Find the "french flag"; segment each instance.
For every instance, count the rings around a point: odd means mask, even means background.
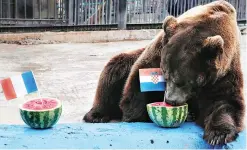
[[[38,91],[37,85],[32,71],[27,71],[29,72],[25,72],[19,75],[14,76],[9,78],[4,79],[0,81],[1,83],[2,89],[5,96],[7,100],[11,100],[16,98],[21,97],[34,92]]]
[[[141,92],[152,91],[165,91],[165,85],[166,87],[165,81],[160,68],[147,68],[145,69],[139,69],[139,73],[140,87]]]

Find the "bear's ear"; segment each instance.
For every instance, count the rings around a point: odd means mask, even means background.
[[[165,34],[170,35],[172,34],[177,26],[178,23],[177,22],[176,18],[172,16],[168,16],[164,19],[162,27],[165,33]]]
[[[220,59],[221,54],[222,56],[223,51],[224,41],[220,35],[215,35],[217,36],[213,36],[206,38],[203,42],[203,46],[201,51],[202,57],[203,57],[210,60],[215,59],[218,57]]]

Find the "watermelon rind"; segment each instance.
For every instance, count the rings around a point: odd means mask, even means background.
[[[48,99],[52,99],[57,101],[58,103],[56,107],[51,109],[37,110],[32,110],[24,108],[22,103],[19,107],[20,113],[20,115],[22,119],[26,124],[32,128],[39,129],[44,129],[49,128],[55,125],[58,121],[61,115],[62,111],[62,104],[60,100],[53,98],[46,98]],[[45,97],[44,99],[46,99]]]
[[[181,106],[172,107],[156,106],[152,105],[155,103],[149,103],[151,104],[147,104],[147,111],[150,118],[155,124],[161,127],[170,127],[168,128],[174,127],[178,127],[183,123],[184,123],[187,117],[188,113],[188,104],[185,104]]]

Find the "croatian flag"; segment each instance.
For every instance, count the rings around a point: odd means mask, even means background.
[[[139,74],[140,86],[141,92],[150,91],[165,91],[165,81],[160,68],[148,68],[146,69],[139,69]]]
[[[32,72],[33,71],[27,71],[29,72],[25,72],[19,75],[4,79],[0,81],[2,86],[3,92],[7,100],[11,100],[16,98],[21,97],[34,92],[38,91],[38,90],[34,76]]]

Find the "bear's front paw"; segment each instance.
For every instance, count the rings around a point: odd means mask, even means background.
[[[231,130],[227,129],[228,130],[224,129],[215,129],[211,130],[205,131],[203,138],[211,145],[218,145],[218,144],[220,145],[228,143],[235,140],[237,138],[238,134],[235,129],[229,129]]]
[[[130,100],[129,99],[124,97],[120,103],[120,107],[123,113],[122,120],[124,122],[131,122],[132,114],[133,111],[130,106]]]
[[[122,120],[124,122],[144,122],[149,121],[148,119],[146,107],[146,103],[142,93],[139,93],[133,94],[132,93],[127,96],[124,96],[121,102],[120,103],[120,107],[123,113]]]
[[[110,121],[110,117],[108,115],[102,114],[104,113],[99,110],[100,109],[93,108],[83,117],[83,119],[85,122],[96,123],[105,123]]]

